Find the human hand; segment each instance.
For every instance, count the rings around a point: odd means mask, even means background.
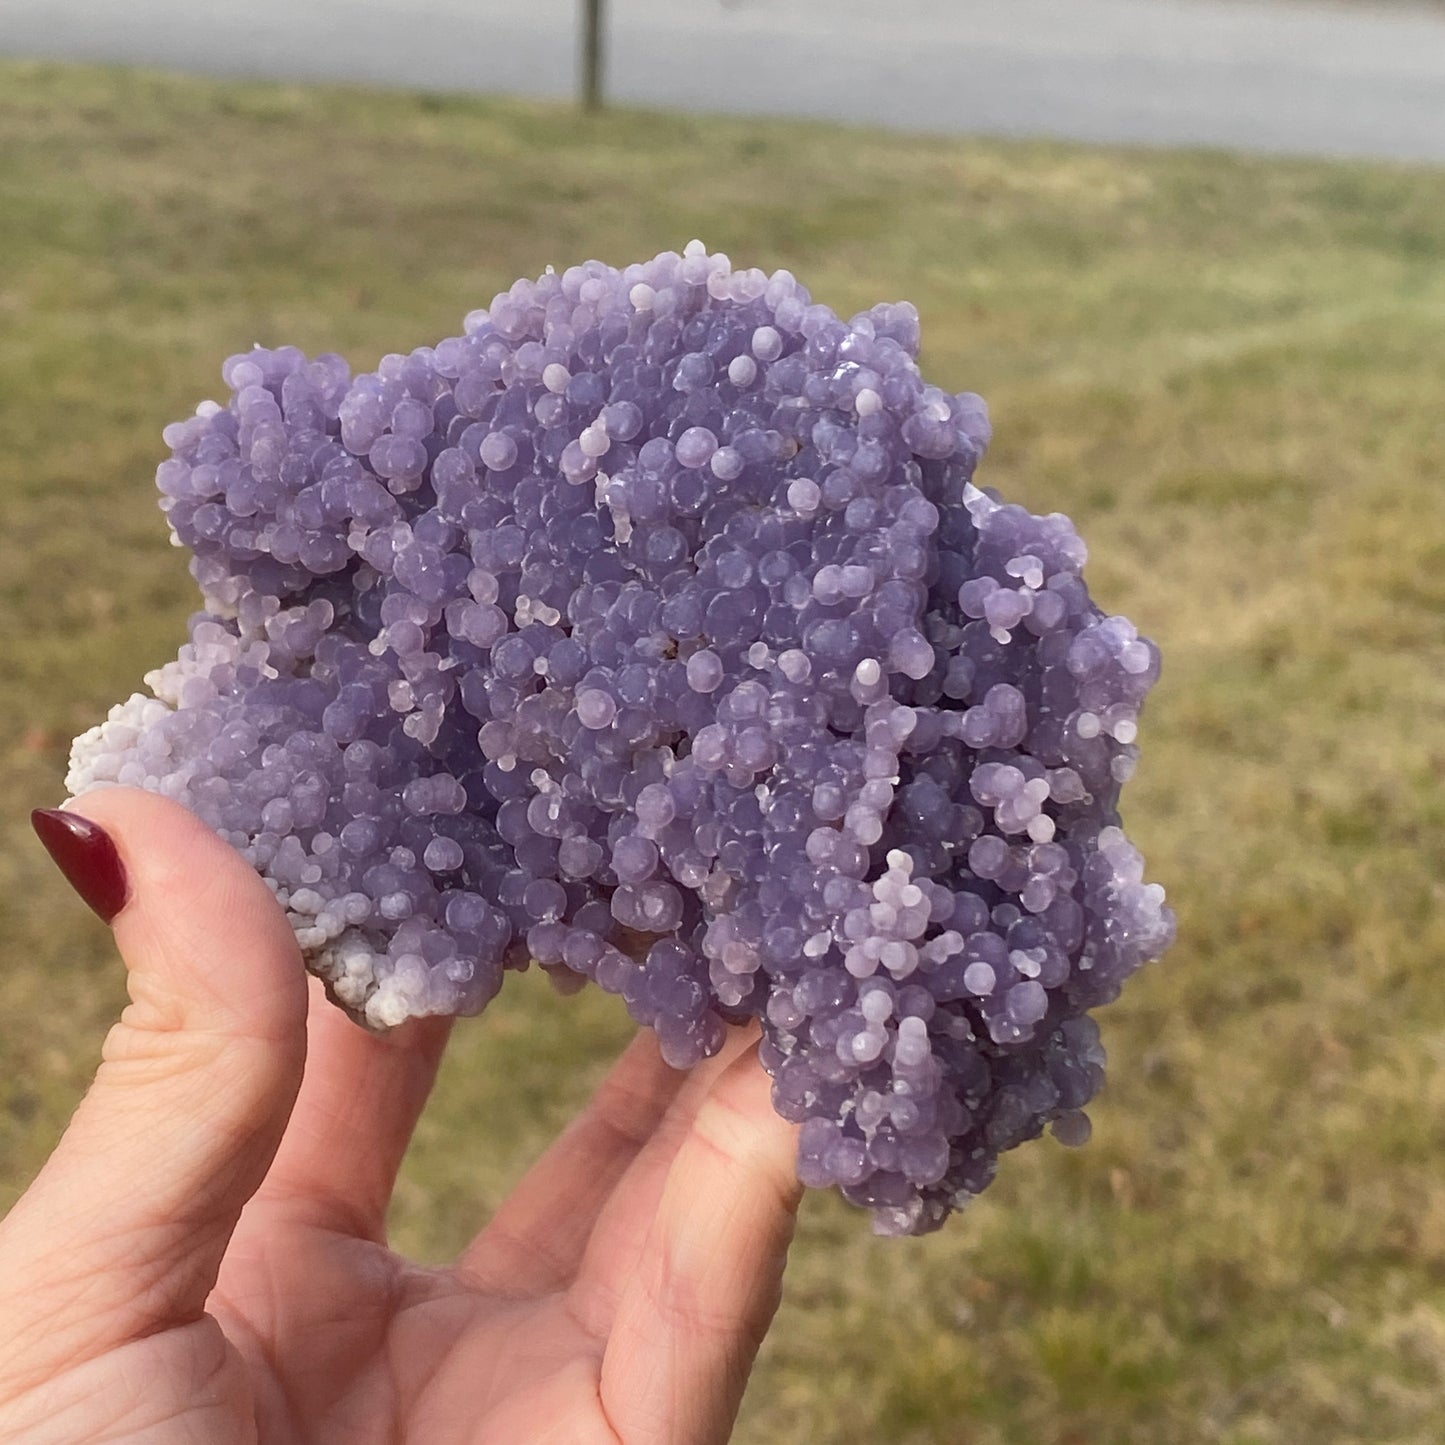
[[[641,1032],[583,1111],[450,1269],[419,1268],[386,1248],[384,1218],[399,1166],[436,1074],[448,1023],[429,1019],[376,1038],[349,1022],[304,976],[291,930],[265,885],[229,846],[173,802],[118,788],[86,796],[79,808],[115,842],[125,881],[98,910],[111,913],[132,1001],[106,1040],[103,1065],[54,1154],[0,1227],[0,1441],[32,1445],[130,1440],[149,1444],[422,1441],[430,1445],[698,1445],[727,1439],[754,1354],[775,1310],[798,1198],[794,1129],[775,1116],[750,1037],[739,1030],[720,1055],[684,1076],[663,1065],[651,1032]]]

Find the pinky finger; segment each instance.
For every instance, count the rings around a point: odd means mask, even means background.
[[[602,1368],[600,1397],[622,1438],[665,1439],[681,1445],[711,1445],[728,1439],[752,1362],[780,1300],[782,1276],[802,1190],[796,1176],[796,1129],[778,1117],[771,1106],[769,1081],[752,1048],[727,1069],[701,1107],[670,1168],[647,1244],[621,1296]]]

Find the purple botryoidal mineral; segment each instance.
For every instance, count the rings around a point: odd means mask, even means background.
[[[180,655],[74,745],[70,791],[127,783],[177,798],[229,840],[269,882],[331,996],[370,1027],[483,1009],[510,968],[535,960],[562,984],[588,979],[619,995],[679,1068],[717,1051],[727,1023],[760,1018],[777,1110],[802,1125],[799,1175],[869,1208],[881,1233],[924,1233],[988,1184],[1000,1153],[1052,1125],[1065,1142],[1082,1142],[1105,1059],[1089,1012],[1170,941],[1174,920],[1119,826],[1117,798],[1135,766],[1138,711],[1160,668],[1155,645],[1094,605],[1080,575],[1086,551],[1068,518],[1005,504],[972,482],[990,431],[983,402],[923,382],[914,308],[883,303],[845,323],[783,271],[737,270],[696,243],[620,271],[595,261],[517,284],[465,320],[465,333],[353,377],[341,358],[259,348],[224,364],[230,399],[166,429],[161,502],[205,599]]]

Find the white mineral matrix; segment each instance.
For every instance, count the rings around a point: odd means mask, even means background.
[[[179,799],[231,842],[270,883],[331,996],[370,1027],[485,1008],[509,968],[536,961],[562,983],[587,979],[620,996],[679,1068],[717,1051],[727,1023],[759,1018],[778,1112],[802,1124],[799,1175],[870,1209],[881,1233],[925,1233],[988,1184],[1000,1152],[1052,1126],[1066,1142],[1082,1142],[1105,1060],[1090,1011],[1171,940],[1174,919],[1119,826],[1118,795],[1136,766],[1139,709],[1159,670],[1158,650],[1126,620],[1096,608],[1080,575],[1086,549],[1065,515],[1036,516],[973,484],[990,429],[981,399],[928,386],[918,370],[919,316],[909,304],[880,304],[844,323],[785,271],[737,270],[697,242],[620,271],[596,261],[520,282],[466,319],[463,333],[354,377],[341,358],[259,348],[225,362],[229,399],[166,429],[161,503],[205,599],[178,657],[74,745],[69,790],[131,784]]]

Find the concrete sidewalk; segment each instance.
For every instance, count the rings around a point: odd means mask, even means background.
[[[1058,137],[1105,142],[1220,146],[1252,151],[1445,162],[1445,15],[1438,11],[1260,0],[610,0],[608,92],[621,102],[692,110],[819,117],[924,131]],[[575,86],[576,0],[249,0],[236,7],[166,0],[0,0],[0,54],[62,57],[151,65],[212,74],[365,82],[428,89],[566,96]]]

